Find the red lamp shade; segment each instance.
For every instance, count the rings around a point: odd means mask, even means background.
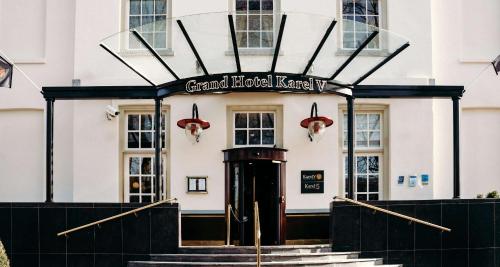
[[[327,117],[323,116],[318,116],[317,113],[317,104],[313,103],[311,110],[311,116],[301,121],[300,126],[308,129],[308,136],[311,142],[314,140],[319,141],[326,130],[326,128],[332,125],[334,121]]]
[[[193,113],[192,118],[188,119],[182,119],[177,122],[177,126],[181,128],[185,129],[185,133],[188,138],[194,142],[192,143],[198,142],[203,130],[207,129],[210,127],[210,123],[207,121],[198,118],[198,112],[197,105],[193,103],[192,115]]]

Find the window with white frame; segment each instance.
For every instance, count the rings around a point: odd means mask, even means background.
[[[342,0],[342,16],[343,20],[342,35],[342,49],[356,49],[372,32],[374,28],[372,27],[379,27],[381,18],[381,0]],[[378,35],[365,49],[379,49],[379,39]]]
[[[125,153],[124,157],[125,173],[125,181],[124,185],[125,191],[125,202],[152,202],[156,201],[154,196],[156,180],[155,167],[154,143],[155,137],[154,112],[132,112],[126,113],[125,130]],[[161,133],[162,147],[164,151],[166,143],[165,113],[163,113],[161,120]],[[166,158],[162,154],[162,177],[160,182],[162,193],[164,188],[163,183],[165,175],[164,164]]]
[[[240,48],[272,48],[274,44],[274,22],[275,18],[274,13],[275,5],[274,0],[235,0],[236,18],[236,31],[238,46]]]
[[[382,121],[384,112],[380,111],[360,112],[355,112],[355,130],[356,134],[354,138],[355,149],[354,162],[355,166],[354,170],[355,184],[354,182],[355,198],[359,200],[378,200],[382,198],[383,178],[382,166],[384,151],[382,139],[383,133],[383,126]],[[347,114],[343,115],[343,141],[344,147],[343,152],[344,164],[345,192],[348,191],[347,184]]]
[[[276,143],[276,125],[275,120],[276,115],[275,112],[266,111],[264,112],[247,112],[239,111],[234,113],[233,120],[233,138],[235,147],[242,146],[274,146]]]
[[[168,0],[129,0],[128,11],[128,25],[130,29],[136,29],[153,48],[158,49],[167,49],[167,30]],[[129,49],[139,49],[143,48],[139,42],[134,38],[130,38],[129,45]]]

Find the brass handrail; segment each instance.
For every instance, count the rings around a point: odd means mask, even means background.
[[[259,212],[258,201],[254,202],[254,240],[256,249],[256,253],[257,259],[256,258],[257,263],[257,267],[261,267],[261,240],[260,221]]]
[[[432,227],[439,229],[443,231],[451,232],[451,229],[425,221],[412,217],[398,213],[381,208],[368,204],[351,199],[338,196],[337,196],[333,199],[338,199],[368,208],[378,211],[401,218],[414,222],[418,223]]]
[[[136,213],[143,210],[147,209],[169,202],[177,201],[177,198],[171,198],[173,199],[169,199],[163,200],[141,207],[125,212],[116,215],[103,219],[90,223],[77,227],[58,233],[57,236],[67,235],[67,234],[87,228],[92,226],[101,224],[130,214]]]
[[[231,222],[230,218],[231,210],[231,204],[228,204],[227,212],[226,217],[226,246],[230,246],[230,238]]]

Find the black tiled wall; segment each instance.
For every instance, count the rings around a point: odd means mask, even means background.
[[[330,238],[334,251],[361,251],[361,257],[372,257],[383,258],[385,263],[402,264],[406,267],[491,267],[500,266],[500,200],[490,199],[474,199],[470,200],[434,200],[412,201],[371,201],[370,204],[450,228],[451,232],[445,232],[420,224],[410,223],[406,220],[358,206],[343,202],[332,202],[330,217]]]
[[[12,267],[71,267],[75,266],[96,267],[113,267],[126,266],[129,260],[149,260],[149,254],[166,253],[176,253],[179,243],[179,213],[177,204],[166,204],[149,209],[141,211],[134,215],[130,215],[70,234],[66,237],[57,237],[56,233],[127,211],[142,206],[137,204],[105,203],[0,203],[0,238],[6,248]]]

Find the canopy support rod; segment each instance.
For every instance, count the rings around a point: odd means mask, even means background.
[[[112,55],[118,60],[126,66],[133,71],[147,82],[151,85],[153,86],[157,86],[156,85],[143,75],[129,64],[120,56],[112,51],[105,45],[102,43],[99,45],[105,50]]]
[[[278,57],[281,44],[281,42],[286,21],[287,15],[283,13],[282,17],[278,34],[278,36],[274,52],[274,54],[271,68],[271,72],[275,72],[276,65]]]
[[[302,74],[302,75],[306,75],[313,63],[329,36],[335,26],[337,22],[336,20],[333,20],[330,24],[325,33],[319,44],[316,49],[309,61]]]
[[[139,40],[152,54],[168,71],[176,80],[179,80],[179,77],[177,75],[167,64],[161,57],[154,49],[143,37],[140,33],[135,30],[132,31],[132,32]]]
[[[330,80],[332,80],[336,78],[351,62],[377,35],[380,32],[376,31],[373,31],[363,42],[348,58],[335,72],[330,78]]]
[[[354,85],[358,85],[360,83],[376,71],[404,50],[411,45],[408,43],[406,43],[400,47],[390,55],[370,70],[356,81],[352,84]]]
[[[354,89],[352,85],[347,84],[343,84],[336,81],[331,81],[331,80],[326,83],[341,87],[341,88],[352,89],[350,90]]]
[[[189,45],[202,69],[205,75],[209,75],[209,74],[202,60],[193,43],[183,24],[181,20],[177,20],[178,25],[180,28]]]
[[[233,18],[232,14],[229,14],[228,17],[228,21],[229,23],[231,36],[234,54],[237,71],[239,73],[241,73],[241,68],[239,54],[236,36]]]

